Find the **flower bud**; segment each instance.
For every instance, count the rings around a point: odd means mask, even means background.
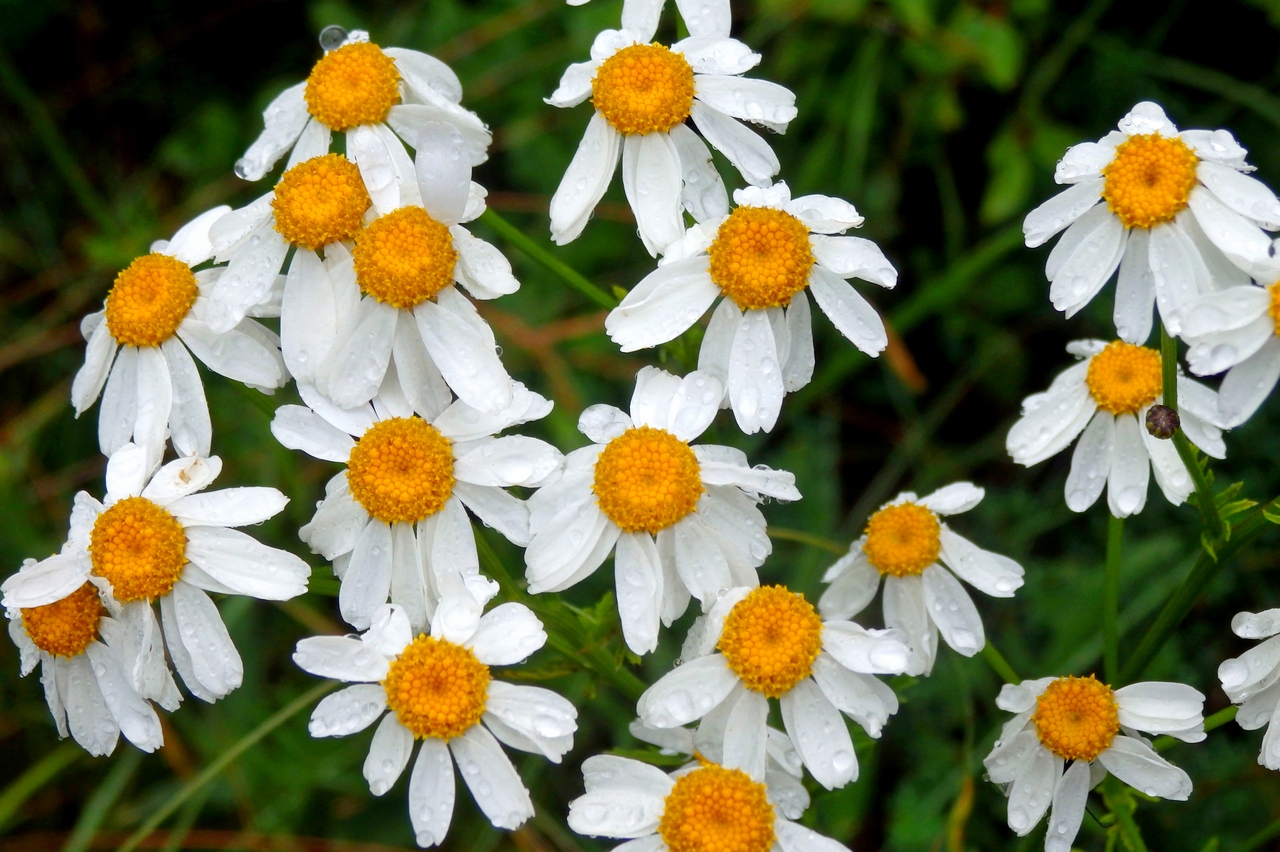
[[[1176,411],[1164,405],[1157,404],[1151,406],[1146,416],[1146,426],[1149,433],[1154,437],[1164,440],[1171,439],[1180,427],[1180,417]]]

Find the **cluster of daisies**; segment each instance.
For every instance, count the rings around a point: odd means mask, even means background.
[[[185,691],[212,703],[241,684],[242,661],[209,593],[283,601],[306,592],[310,566],[237,530],[277,516],[287,499],[272,487],[205,491],[221,470],[196,359],[214,372],[268,393],[292,380],[303,404],[278,407],[270,431],[282,445],[341,466],[299,537],[340,578],[339,613],[357,634],[302,639],[293,660],[308,673],[352,684],[320,701],[309,721],[314,737],[348,736],[376,724],[363,772],[373,795],[385,794],[409,766],[408,816],[420,846],[441,844],[452,820],[456,765],[478,806],[495,826],[514,830],[533,815],[532,798],[502,746],[559,761],[573,748],[577,709],[553,690],[493,679],[492,668],[522,663],[548,640],[541,621],[523,603],[490,604],[503,590],[480,570],[476,520],[524,549],[529,594],[565,591],[612,559],[621,637],[636,656],[654,652],[664,631],[698,601],[679,664],[640,696],[633,735],[691,761],[674,772],[606,753],[583,763],[585,794],[572,803],[568,823],[581,834],[630,840],[635,852],[822,852],[842,847],[796,822],[810,804],[803,775],[829,790],[856,781],[859,766],[845,716],[876,738],[900,704],[880,675],[928,676],[943,643],[965,657],[985,647],[983,622],[967,587],[1009,599],[1023,585],[1023,567],[964,538],[943,519],[975,508],[985,492],[967,481],[886,503],[826,575],[817,603],[757,575],[772,550],[761,503],[801,499],[791,473],[753,464],[741,450],[697,440],[725,407],[745,434],[773,428],[785,396],[810,382],[815,362],[810,295],[842,336],[873,357],[888,345],[884,322],[849,278],[891,289],[898,274],[873,241],[845,234],[864,221],[850,202],[819,195],[792,197],[763,131],[784,132],[797,113],[792,92],[746,75],[762,58],[731,35],[729,0],[677,0],[687,39],[656,43],[663,0],[626,0],[620,28],[599,33],[588,61],[569,66],[548,104],[595,108],[550,208],[553,241],[577,239],[621,164],[623,188],[655,266],[605,319],[607,335],[628,353],[677,339],[710,312],[696,369],[681,377],[650,366],[637,374],[629,411],[593,404],[577,424],[590,444],[570,453],[510,430],[548,415],[553,404],[510,377],[476,304],[518,290],[508,259],[465,227],[485,210],[486,190],[470,179],[492,140],[448,66],[421,52],[375,46],[364,32],[324,32],[324,56],[265,110],[265,128],[234,170],[258,181],[286,162],[272,189],[242,209],[217,208],[197,217],[118,274],[102,310],[85,318],[86,358],[71,391],[78,415],[99,401],[98,433],[107,464],[104,499],[77,494],[64,549],[5,580],[3,602],[25,675],[38,665],[54,723],[93,754],[110,754],[120,735],[147,752],[163,744],[156,706],[175,711]],[[1176,451],[1141,423],[1163,398],[1160,351],[1148,348],[1154,303],[1166,328],[1188,341],[1193,373],[1229,372],[1219,392],[1178,376],[1181,429],[1206,454],[1223,456],[1222,430],[1244,422],[1280,376],[1274,285],[1280,272],[1263,229],[1280,227],[1280,201],[1245,173],[1244,152],[1226,131],[1177,131],[1154,104],[1141,104],[1104,140],[1071,148],[1056,175],[1071,187],[1027,217],[1029,246],[1067,229],[1048,261],[1052,303],[1070,315],[1088,302],[1117,269],[1116,340],[1072,343],[1080,362],[1028,401],[1007,442],[1015,461],[1034,465],[1079,439],[1067,483],[1067,505],[1082,512],[1103,493],[1117,518],[1142,510],[1151,469],[1168,500],[1182,502],[1192,487]],[[1150,795],[1186,799],[1191,783],[1136,731],[1203,740],[1203,695],[1181,684],[1139,683],[1114,690],[1091,677],[1060,677],[1005,686],[996,704],[1015,714],[986,762],[992,782],[1008,786],[1010,827],[1024,835],[1053,807],[1046,849],[1069,848],[1092,787],[1108,772]],[[1246,727],[1259,727],[1280,710],[1280,639],[1271,639],[1220,672]],[[1241,637],[1280,634],[1280,610],[1236,619]],[[710,151],[720,151],[746,183],[730,196]],[[880,630],[852,621],[874,601],[883,581]],[[1268,737],[1262,760],[1280,768],[1280,742]],[[768,724],[776,698],[782,731]]]

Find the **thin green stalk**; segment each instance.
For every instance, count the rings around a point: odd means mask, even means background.
[[[1104,672],[1107,682],[1115,683],[1119,674],[1119,631],[1118,627],[1122,546],[1124,520],[1109,514],[1103,594],[1102,626],[1104,649]]]
[[[184,803],[220,774],[246,751],[288,720],[340,685],[337,681],[326,681],[315,686],[272,715],[222,753],[196,776],[188,781],[153,812],[134,833],[126,839],[116,852],[133,852],[162,823]]]
[[[1206,733],[1210,732],[1236,719],[1239,707],[1232,705],[1205,718],[1204,729]],[[1167,735],[1158,737],[1153,742],[1153,746],[1157,752],[1162,752],[1178,744],[1181,741]]]
[[[134,776],[141,762],[143,753],[130,747],[116,760],[110,771],[88,799],[71,833],[62,848],[62,852],[83,852],[89,848],[99,828]]]
[[[1122,833],[1125,837],[1128,847],[1135,852],[1149,852],[1148,848],[1134,819],[1132,812],[1122,806],[1113,809],[1112,812],[1116,817]]]
[[[26,801],[34,794],[55,778],[59,773],[85,754],[82,748],[73,741],[63,743],[30,767],[0,792],[0,832],[6,831],[14,816]]]
[[[1210,536],[1215,540],[1224,538],[1228,533],[1218,511],[1212,487],[1201,466],[1196,451],[1180,428],[1173,437],[1175,447],[1194,484],[1198,502]],[[1160,323],[1162,382],[1163,404],[1178,412],[1177,375],[1177,342]]]
[[[777,540],[792,541],[839,555],[846,555],[849,551],[849,547],[833,540],[799,530],[770,526],[767,531],[769,537]]]
[[[1267,842],[1280,836],[1280,819],[1277,819],[1264,828],[1247,839],[1239,846],[1234,849],[1233,852],[1251,852],[1256,849],[1262,848]]]
[[[998,675],[1008,684],[1015,684],[1020,683],[1022,679],[988,638],[981,652],[984,659],[993,670]]]
[[[532,240],[514,225],[498,214],[491,208],[487,208],[479,219],[531,259],[562,279],[568,284],[599,306],[609,310],[619,303],[614,297],[556,257],[550,252]]]

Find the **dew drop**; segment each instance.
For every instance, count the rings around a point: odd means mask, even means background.
[[[347,38],[348,34],[344,28],[336,25],[331,25],[324,28],[320,33],[318,39],[320,45],[326,52],[334,50],[343,45]]]

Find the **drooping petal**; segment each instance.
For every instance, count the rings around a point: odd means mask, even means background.
[[[579,236],[607,188],[617,167],[622,148],[623,138],[600,113],[594,113],[588,125],[582,141],[550,203],[551,232],[553,241],[558,245],[566,244]]]
[[[528,792],[516,771],[496,740],[482,725],[474,725],[461,736],[449,741],[449,749],[458,765],[460,773],[480,808],[495,827],[511,830],[517,828],[533,815],[534,809]]]

